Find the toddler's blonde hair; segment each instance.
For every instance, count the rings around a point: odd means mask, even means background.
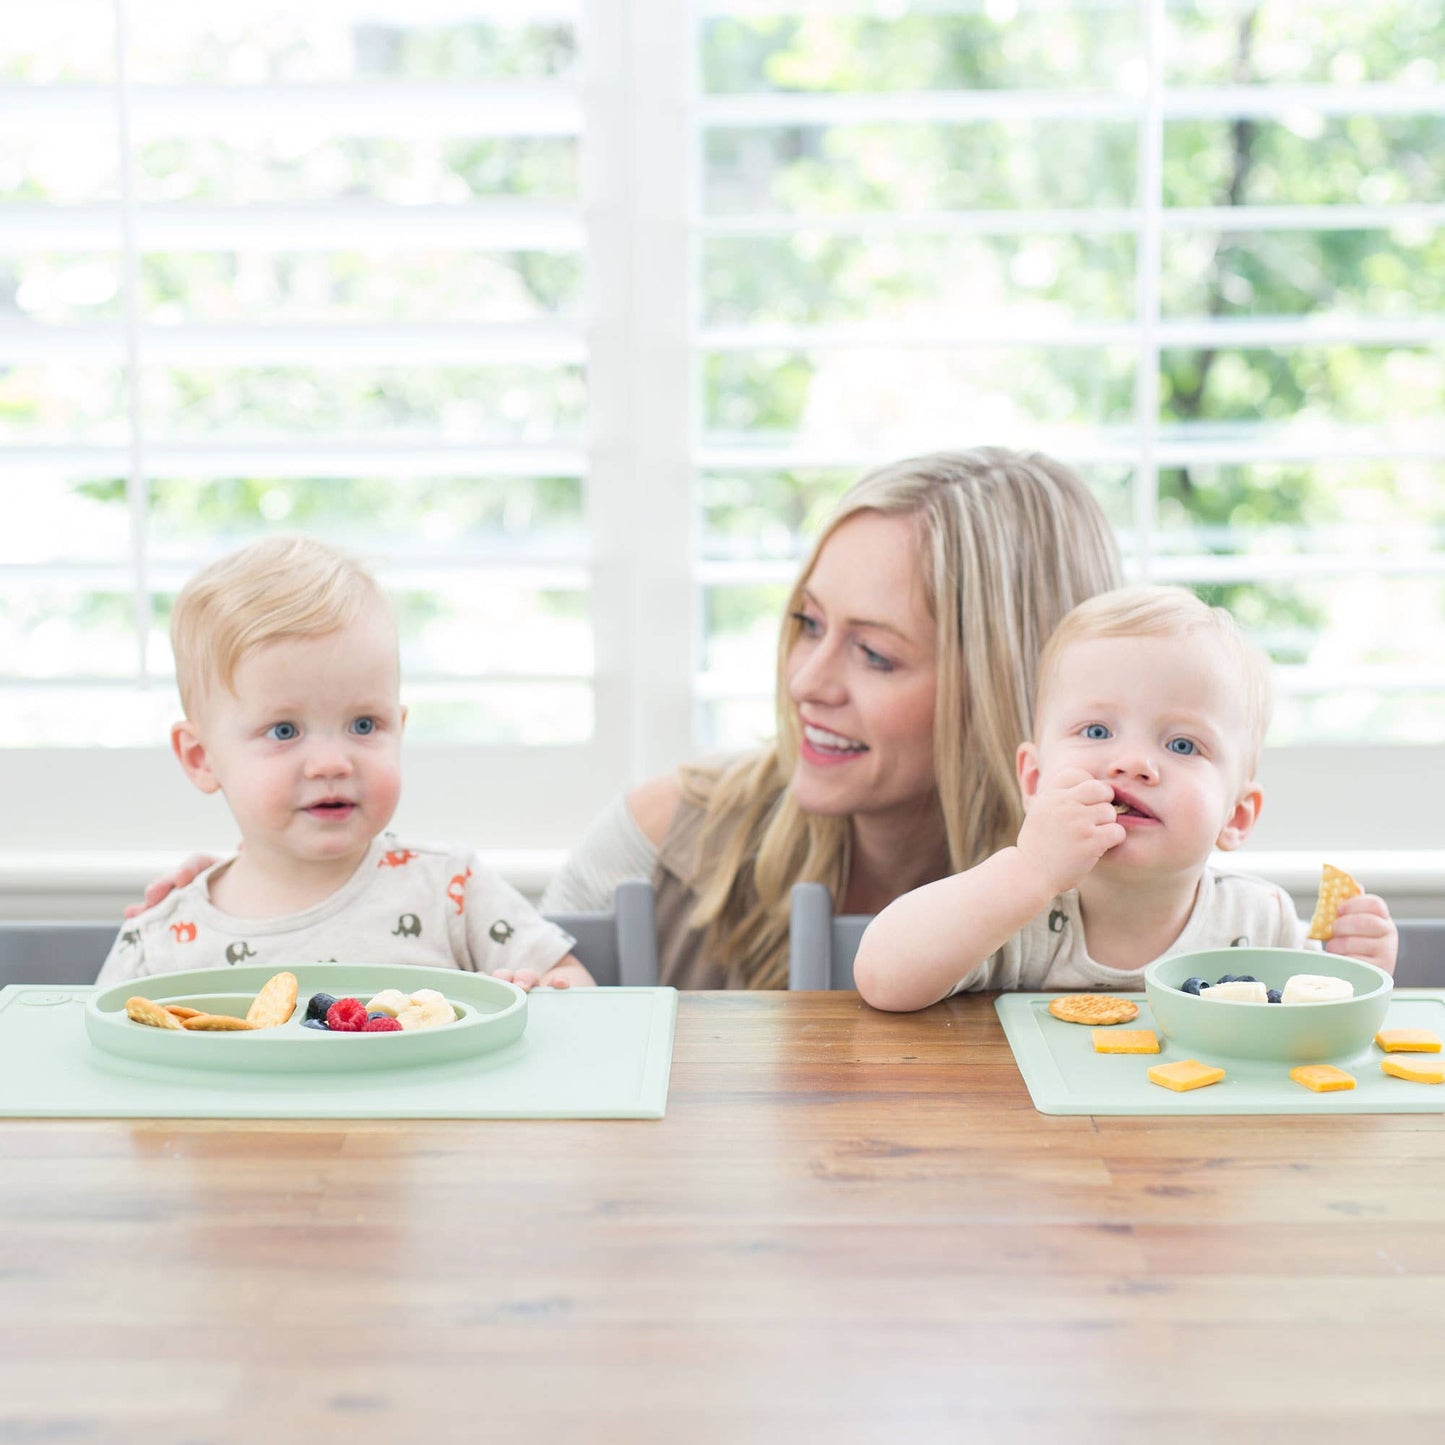
[[[1246,748],[1245,782],[1254,777],[1272,715],[1273,699],[1270,661],[1244,634],[1232,614],[1222,607],[1211,606],[1185,588],[1154,585],[1133,585],[1102,593],[1080,603],[1065,616],[1046,643],[1039,659],[1036,717],[1040,716],[1062,654],[1070,647],[1085,640],[1126,637],[1182,637],[1200,633],[1221,647],[1226,662],[1238,677],[1245,704]]]
[[[384,593],[367,569],[351,555],[306,536],[264,538],[205,567],[188,581],[174,603],[170,631],[182,704],[188,718],[216,684],[234,692],[235,673],[242,660],[257,648],[278,640],[326,636],[349,625],[370,608],[379,607],[389,620],[392,614]]]

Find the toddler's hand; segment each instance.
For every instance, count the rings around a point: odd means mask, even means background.
[[[1039,788],[1030,805],[1016,845],[1053,895],[1076,886],[1105,852],[1123,842],[1127,835],[1112,806],[1113,789],[1080,769],[1065,769]]]
[[[502,968],[491,971],[493,977],[513,983],[524,991],[529,992],[541,985],[542,979],[534,969],[525,969],[515,970]],[[568,986],[565,980],[558,985],[550,984],[547,986]]]
[[[1332,930],[1332,937],[1324,943],[1324,951],[1359,958],[1376,965],[1393,975],[1396,964],[1398,936],[1396,927],[1383,900],[1373,894],[1362,894],[1342,900]]]

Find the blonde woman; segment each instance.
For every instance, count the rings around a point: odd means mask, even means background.
[[[1035,668],[1043,642],[1075,603],[1119,584],[1117,549],[1101,509],[1075,474],[1045,456],[984,448],[922,456],[877,470],[853,485],[828,521],[790,597],[778,647],[777,742],[760,752],[710,765],[694,765],[643,784],[615,801],[581,840],[543,898],[543,910],[607,908],[617,881],[650,876],[657,891],[661,982],[684,988],[785,988],[790,890],[796,881],[824,881],[840,912],[874,913],[913,888],[971,867],[1017,836],[1022,819],[1014,756],[1030,731]]]

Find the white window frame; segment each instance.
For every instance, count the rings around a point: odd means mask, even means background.
[[[590,404],[586,468],[592,604],[596,643],[596,736],[583,747],[531,748],[408,746],[401,825],[414,833],[463,839],[510,858],[524,881],[538,883],[599,808],[620,788],[694,756],[696,699],[732,685],[699,673],[700,590],[722,570],[700,561],[694,479],[700,467],[724,457],[700,432],[700,351],[728,338],[706,332],[698,317],[697,248],[700,236],[749,224],[702,217],[699,195],[702,126],[751,100],[701,96],[694,31],[703,15],[726,7],[701,0],[579,0],[583,25],[584,192],[582,200],[591,305],[586,327]],[[162,742],[147,749],[0,751],[0,795],[14,831],[0,851],[0,876],[33,877],[36,862],[94,872],[97,858],[133,860],[117,876],[140,876],[159,859],[234,842],[223,806],[187,788]],[[1254,847],[1276,850],[1438,850],[1445,807],[1445,747],[1370,746],[1271,748],[1261,770],[1268,801]],[[1163,114],[1240,103],[1240,96],[1165,96],[1157,82],[1130,113],[1141,114],[1141,162],[1150,201],[1121,218],[1156,255],[1163,226],[1219,220],[1213,213],[1165,213],[1157,202]],[[1136,467],[1137,525],[1148,531],[1158,466],[1182,459],[1176,444],[1149,427],[1122,448]],[[1335,443],[1359,454],[1445,455],[1445,429],[1423,436],[1342,435]],[[1291,454],[1292,437],[1191,446],[1189,460],[1256,459]],[[1038,436],[1030,441],[1076,462],[1118,453],[1118,439]],[[1153,355],[1177,330],[1161,323],[1150,279],[1141,275],[1139,335]],[[753,463],[868,465],[887,458],[749,454]],[[1273,225],[1359,223],[1359,215],[1302,210],[1268,218]],[[777,109],[860,109],[858,98],[768,99]],[[956,216],[925,225],[1008,227],[1039,218]],[[1139,0],[1156,55],[1164,0]],[[1142,366],[1138,407],[1145,416],[1158,371]],[[976,108],[979,99],[954,97],[905,107],[915,117],[922,106]],[[1329,104],[1328,94],[1252,100]],[[1091,213],[1080,225],[1120,224],[1121,217]],[[1418,208],[1418,219],[1440,221],[1442,207]],[[1373,102],[1385,109],[1403,102],[1382,93]],[[1437,317],[1423,331],[1439,339]]]

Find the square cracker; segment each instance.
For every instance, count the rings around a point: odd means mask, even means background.
[[[1175,1091],[1187,1091],[1217,1083],[1225,1077],[1225,1069],[1203,1065],[1199,1061],[1190,1059],[1168,1064],[1155,1065],[1148,1069],[1147,1076],[1150,1082]]]
[[[1333,937],[1333,925],[1338,914],[1340,902],[1363,893],[1362,887],[1348,873],[1325,863],[1318,897],[1307,937],[1313,940],[1326,941]]]
[[[1095,1052],[1121,1054],[1156,1054],[1161,1051],[1157,1035],[1153,1030],[1145,1029],[1128,1030],[1096,1028],[1092,1030],[1092,1041]]]
[[[1445,1063],[1434,1060],[1398,1058],[1391,1056],[1382,1060],[1381,1067],[1382,1073],[1408,1081],[1436,1085],[1445,1083]]]
[[[1440,1037],[1428,1029],[1399,1028],[1380,1030],[1374,1037],[1374,1042],[1386,1052],[1440,1053],[1442,1046]]]
[[[289,972],[281,972],[270,978],[263,986],[247,1010],[246,1022],[256,1028],[274,1027],[286,1022],[295,1010],[298,994],[298,982],[295,975]]]
[[[1302,1065],[1291,1069],[1289,1076],[1291,1080],[1315,1092],[1326,1092],[1355,1089],[1356,1085],[1355,1077],[1335,1066],[1327,1065]]]

